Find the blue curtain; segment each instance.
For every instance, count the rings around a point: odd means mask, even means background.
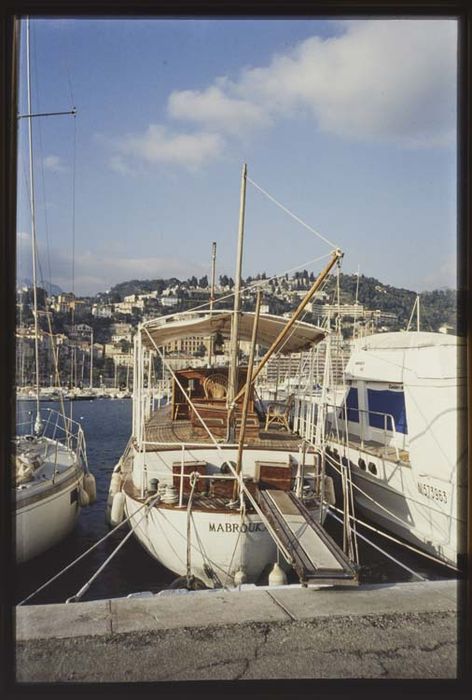
[[[358,392],[357,388],[350,387],[346,400],[347,412],[347,417],[348,421],[359,423],[358,398]],[[339,419],[344,419],[344,408],[342,408],[339,415]]]
[[[394,418],[396,431],[407,435],[407,424],[404,394],[402,391],[381,390],[367,389],[369,411],[375,411],[376,413],[369,413],[369,426],[382,429],[393,430],[392,421],[388,415],[386,419],[383,415],[377,414],[390,414]]]

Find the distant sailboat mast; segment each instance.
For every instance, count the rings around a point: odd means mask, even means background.
[[[33,290],[34,341],[35,355],[35,385],[36,415],[34,428],[36,433],[40,434],[42,430],[42,426],[40,414],[40,377],[39,354],[39,332],[38,315],[37,292],[37,255],[36,236],[35,213],[34,175],[33,166],[33,146],[32,119],[31,116],[28,120],[29,162],[29,184],[31,224],[32,264]],[[29,17],[26,21],[26,66],[27,88],[27,107],[28,115],[32,115],[32,98],[30,68],[30,32]]]

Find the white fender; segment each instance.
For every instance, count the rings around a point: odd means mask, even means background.
[[[120,491],[122,482],[122,476],[120,471],[116,471],[118,467],[115,467],[111,477],[105,512],[105,519],[108,524],[111,525],[111,512],[114,496]]]
[[[114,527],[123,521],[124,515],[125,494],[121,491],[114,495],[111,508],[110,519],[110,524]]]
[[[94,475],[89,472],[84,475],[83,482],[83,486],[89,498],[90,505],[96,501],[96,481]]]
[[[268,580],[269,586],[283,585],[287,584],[287,577],[285,573],[278,563],[276,562],[273,567],[269,575]]]
[[[78,499],[80,507],[85,507],[89,505],[90,501],[89,496],[85,489],[81,486],[79,486],[78,489]]]

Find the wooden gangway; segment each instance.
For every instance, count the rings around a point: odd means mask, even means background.
[[[335,585],[357,584],[358,580],[355,568],[343,551],[326,532],[321,524],[316,521],[300,499],[290,492],[273,489],[265,489],[260,491],[259,505],[292,558],[292,565],[304,585],[326,584]]]

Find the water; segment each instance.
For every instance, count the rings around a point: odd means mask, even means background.
[[[128,400],[97,399],[90,401],[72,401],[73,418],[82,424],[86,439],[89,466],[96,479],[97,499],[94,504],[83,509],[74,532],[57,546],[33,560],[17,567],[17,579],[15,589],[16,603],[22,600],[84,552],[110,531],[105,521],[105,508],[111,474],[127,443],[131,432],[132,401]],[[176,577],[146,553],[132,535],[82,597],[82,601],[124,596],[130,593],[145,591],[157,592],[167,587]],[[52,584],[28,602],[32,604],[63,602],[82,587],[113,552],[129,531],[125,525]],[[361,568],[360,581],[364,583],[377,583],[413,581],[415,577],[359,539]],[[412,569],[428,579],[453,578],[453,573],[448,570],[385,540],[381,537],[360,528],[360,532]],[[340,543],[341,527],[333,518],[327,518],[326,529]],[[23,415],[34,408],[34,402],[21,402],[20,411]],[[41,406],[58,409],[58,403],[42,402]],[[68,415],[71,403],[67,402]]]

